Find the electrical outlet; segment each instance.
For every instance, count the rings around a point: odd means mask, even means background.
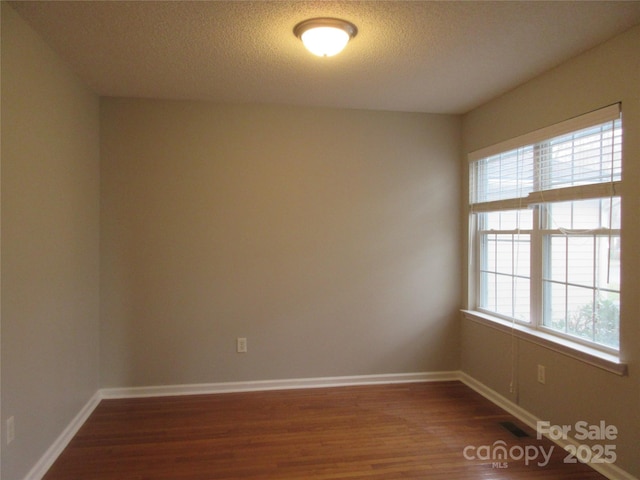
[[[541,365],[537,365],[537,379],[539,383],[544,384],[546,383],[546,377],[545,366]]]
[[[238,337],[237,340],[237,353],[246,353],[247,351],[247,338],[243,337]]]
[[[15,438],[15,420],[13,416],[10,416],[6,421],[6,435],[7,445],[13,442]]]

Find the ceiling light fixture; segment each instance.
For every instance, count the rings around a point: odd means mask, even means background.
[[[358,30],[354,24],[344,20],[333,18],[312,18],[299,23],[295,26],[293,31],[296,37],[300,38],[306,48],[315,55],[325,57],[333,56],[341,52],[352,38],[356,36]]]

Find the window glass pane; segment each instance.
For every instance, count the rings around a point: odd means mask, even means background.
[[[602,215],[604,226],[613,229],[621,229],[621,197],[614,197],[603,201],[603,207],[604,211]]]
[[[504,275],[496,275],[496,307],[495,312],[504,316],[513,317],[513,277]]]
[[[496,271],[500,273],[511,275],[513,272],[513,235],[496,235]]]
[[[527,209],[523,209],[521,210],[513,210],[490,212],[484,214],[484,224],[482,228],[484,230],[532,230],[532,211]]]
[[[543,276],[546,279],[562,282],[566,282],[567,242],[567,237],[563,235],[548,235],[546,238],[545,243],[549,245],[550,250],[545,263],[546,268],[544,269]]]
[[[513,274],[528,277],[530,274],[530,235],[526,234],[506,234],[502,235],[484,234],[483,251],[480,268],[484,271],[496,272],[511,275]]]
[[[530,235],[526,234],[516,234],[514,237],[514,263],[515,269],[514,274],[519,276],[528,277],[530,276]]]
[[[594,200],[577,201],[573,203],[573,223],[571,228],[576,229],[596,229],[604,227],[602,203],[606,201],[599,199],[592,199]],[[609,201],[607,198],[606,202],[608,205]],[[608,217],[606,223],[608,226]]]
[[[572,220],[573,218],[573,207],[572,209],[573,202],[561,202],[557,203],[546,204],[543,209],[546,213],[546,229],[571,229],[573,224]]]
[[[496,272],[496,235],[488,234],[486,235],[482,235],[483,239],[482,244],[481,267],[480,265],[481,270]]]
[[[567,238],[567,279],[568,283],[586,286],[594,286],[594,238],[591,236],[571,236]]]
[[[481,290],[480,307],[489,311],[526,322],[530,322],[530,234],[484,234],[482,244],[480,286]]]
[[[560,331],[566,331],[566,310],[567,306],[566,287],[564,284],[560,284],[548,282],[544,282],[544,315],[543,324],[548,327]]]
[[[603,289],[607,289],[620,291],[620,238],[617,236],[600,236],[596,237],[597,268],[596,279],[596,287]]]
[[[617,293],[605,292],[601,292],[597,297],[595,321],[595,336],[594,340],[599,343],[615,348],[619,348],[619,326],[620,304],[620,295]]]
[[[603,229],[612,228],[616,229],[620,228],[620,197],[614,197],[613,200],[609,198],[584,200],[568,202],[562,202],[549,204],[546,208],[547,214],[547,219],[546,224],[548,229],[565,229],[584,230]]]
[[[530,280],[527,278],[522,278],[516,277],[514,280],[514,310],[513,317],[521,321],[530,322]]]
[[[570,235],[548,235],[545,244],[549,245],[544,274],[545,280],[551,279],[555,282],[543,281],[544,299],[544,326],[613,348],[618,348],[619,336],[619,278],[620,273],[619,256],[619,236],[597,235],[588,236]],[[563,263],[567,261],[568,278],[566,284],[563,280]],[[613,247],[609,251],[609,243]]]
[[[594,339],[594,318],[593,314],[594,310],[594,289],[568,286],[567,291],[567,333],[579,337],[590,340]]]
[[[496,312],[496,288],[495,290],[496,275],[492,273],[482,272],[481,275],[481,291],[479,305],[480,307],[490,311]]]

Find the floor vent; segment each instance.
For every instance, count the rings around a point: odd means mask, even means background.
[[[500,425],[511,433],[515,436],[520,438],[523,437],[529,437],[529,434],[516,425],[512,422],[500,422]]]

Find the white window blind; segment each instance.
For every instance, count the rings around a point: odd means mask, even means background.
[[[619,118],[569,134],[556,137],[539,145],[541,161],[539,165],[540,186],[539,190],[546,190],[583,185],[612,182],[621,180],[621,131]]]
[[[592,198],[604,195],[615,195],[616,185],[621,179],[622,134],[619,105],[617,104],[571,120],[470,154],[471,165],[470,202],[473,211],[483,211],[521,208],[546,201],[560,201],[566,198]],[[579,130],[568,130],[579,125]],[[603,190],[602,184],[608,184]],[[518,145],[508,150],[503,149]]]

